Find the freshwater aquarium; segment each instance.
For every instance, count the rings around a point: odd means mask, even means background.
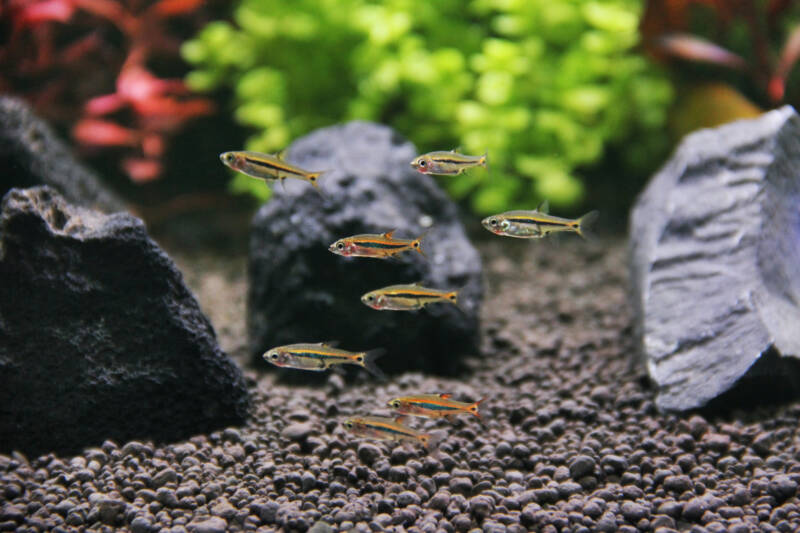
[[[800,5],[790,1],[548,0],[295,0],[9,0],[0,11],[0,531],[262,532],[800,532],[800,118],[793,106],[800,98]]]

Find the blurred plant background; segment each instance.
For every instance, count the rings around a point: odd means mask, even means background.
[[[197,68],[187,76],[190,87],[202,92],[229,86],[234,92],[233,114],[239,123],[254,129],[246,148],[266,152],[278,151],[296,137],[318,127],[350,119],[373,120],[392,125],[424,151],[461,147],[465,153],[490,153],[490,172],[475,170],[461,177],[440,180],[455,198],[466,200],[479,215],[509,208],[529,208],[543,198],[562,208],[580,203],[586,190],[579,169],[598,163],[608,150],[618,150],[620,165],[606,183],[613,187],[615,174],[630,173],[643,177],[664,154],[669,141],[662,133],[672,92],[668,81],[636,51],[641,2],[634,0],[477,0],[470,2],[454,0],[397,0],[381,2],[362,0],[302,0],[288,3],[280,0],[241,0],[234,9],[232,21],[213,22],[183,48],[183,56]],[[270,192],[259,183],[237,175],[232,186],[265,198]]]
[[[476,169],[462,176],[439,179],[451,194],[476,214],[534,206],[545,198],[562,214],[578,214],[589,206],[622,221],[635,195],[682,135],[699,127],[712,126],[800,99],[800,82],[794,68],[800,53],[800,9],[792,0],[727,1],[723,0],[383,0],[239,0],[235,3],[193,0],[10,0],[0,5],[0,91],[22,96],[78,146],[82,155],[124,196],[141,205],[184,199],[169,206],[219,206],[225,190],[263,201],[270,193],[263,182],[227,172],[216,159],[220,151],[241,148],[275,153],[312,129],[352,119],[373,120],[393,126],[424,151],[459,148],[466,153],[490,153],[490,170]]]

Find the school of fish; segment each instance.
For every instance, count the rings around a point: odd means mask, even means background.
[[[459,415],[467,414],[482,419],[478,408],[485,398],[471,402],[456,401],[447,393],[426,393],[389,399],[385,405],[395,413],[395,418],[369,415],[348,417],[343,423],[344,429],[356,437],[418,444],[427,449],[435,448],[447,435],[443,431],[421,432],[402,423],[409,416],[453,421]],[[272,348],[262,355],[265,361],[279,367],[320,372],[351,365],[361,367],[380,381],[386,377],[374,361],[386,352],[381,348],[365,351],[350,351],[338,348],[334,341],[311,343],[298,343]],[[574,233],[585,239],[591,235],[591,230],[598,217],[596,210],[576,219],[563,218],[549,214],[549,202],[545,201],[535,209],[510,211],[484,218],[480,224],[495,235],[521,239],[540,239],[556,233]],[[325,171],[309,171],[287,162],[284,152],[272,155],[249,151],[230,151],[220,154],[220,161],[228,167],[251,177],[265,180],[269,184],[291,178],[307,182],[319,191],[319,180]],[[418,282],[387,286],[369,291],[360,300],[370,308],[382,311],[419,311],[432,304],[459,305],[459,290],[424,287]],[[385,259],[395,259],[404,252],[414,251],[426,257],[421,245],[427,230],[414,238],[394,238],[394,229],[382,233],[364,234],[342,237],[329,246],[329,251],[340,256]],[[479,156],[462,154],[456,149],[449,151],[434,151],[419,156],[409,163],[412,168],[423,174],[449,176],[460,175],[473,167],[482,167],[488,171],[488,151]]]

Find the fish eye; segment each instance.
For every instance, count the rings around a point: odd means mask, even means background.
[[[351,429],[353,425],[352,422],[348,421],[344,423],[344,425],[347,429]]]
[[[336,248],[340,250],[344,249],[344,244],[340,242],[338,244],[337,242]]]
[[[225,155],[225,159],[228,161],[232,161],[233,159],[233,154],[229,153]]]
[[[392,402],[391,405],[394,408],[399,408],[400,406],[400,402],[397,400],[396,400]]]
[[[490,219],[490,222],[489,220],[490,225],[495,226],[497,224],[497,220],[495,219]]]
[[[366,299],[369,301],[373,301],[374,299],[374,297],[370,295],[369,297],[368,295]]]
[[[273,353],[268,357],[273,360],[277,360],[279,356],[278,355],[277,353]]]
[[[419,161],[419,166],[424,167],[428,164],[427,163],[426,160],[423,159]]]

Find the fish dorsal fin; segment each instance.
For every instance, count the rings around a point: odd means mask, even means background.
[[[285,161],[288,149],[283,149],[275,154],[275,156],[278,160],[283,161]]]
[[[396,229],[383,233],[382,235],[384,238],[391,239]]]
[[[539,213],[548,214],[549,212],[549,201],[545,199],[545,200],[541,202],[539,206],[538,205],[537,210]]]
[[[414,282],[410,284],[411,286],[420,287],[421,287],[421,283],[419,282]]]
[[[439,394],[439,398],[443,399],[447,399],[451,398],[452,394]]]
[[[461,147],[459,146],[454,148],[451,151],[451,153],[461,153]]]
[[[339,343],[339,341],[333,340],[329,341],[319,342],[318,345],[326,347],[336,347]]]

